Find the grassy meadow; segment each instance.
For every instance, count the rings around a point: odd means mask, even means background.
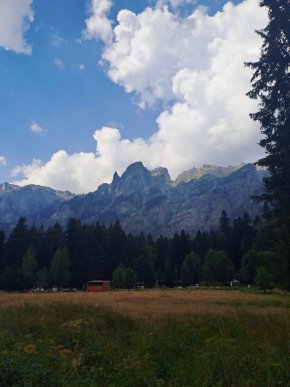
[[[237,291],[207,290],[154,290],[150,291],[124,291],[95,294],[90,293],[26,294],[0,293],[0,386],[196,386],[288,386],[290,379],[290,296],[281,294],[250,294]]]

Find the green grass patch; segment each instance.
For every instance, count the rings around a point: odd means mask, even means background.
[[[119,386],[244,386],[286,386],[289,382],[290,365],[289,352],[290,339],[289,334],[289,321],[285,315],[252,315],[243,310],[231,316],[218,317],[212,316],[202,316],[177,320],[168,320],[157,324],[134,320],[122,314],[103,308],[86,305],[60,304],[47,304],[40,306],[30,305],[12,308],[1,312],[0,319],[0,386]]]

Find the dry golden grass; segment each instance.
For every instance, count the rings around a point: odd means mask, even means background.
[[[256,314],[271,315],[283,314],[290,319],[290,309],[286,307],[286,303],[280,302],[281,296],[274,295],[252,294],[248,294],[237,291],[213,290],[195,290],[191,291],[183,290],[155,290],[135,291],[118,291],[99,293],[21,293],[0,293],[0,309],[27,304],[62,303],[85,303],[98,306],[107,306],[119,311],[127,313],[133,317],[138,318],[144,318],[149,320],[153,318],[161,319],[169,316],[177,318],[188,315],[200,316],[209,314],[214,315],[233,315],[242,309],[246,309],[248,313]]]

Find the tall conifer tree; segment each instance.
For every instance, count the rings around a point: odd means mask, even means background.
[[[252,79],[252,89],[247,95],[253,99],[259,99],[259,111],[255,113],[251,114],[252,119],[260,122],[261,132],[263,136],[260,142],[261,147],[265,148],[266,156],[258,161],[258,165],[267,167],[271,175],[264,179],[266,192],[260,199],[272,202],[278,214],[285,214],[290,215],[290,48],[290,0],[260,0],[260,7],[268,7],[269,23],[265,28],[256,32],[262,37],[263,41],[259,61],[245,64],[254,71]]]
[[[260,142],[261,147],[265,148],[266,156],[258,161],[258,165],[267,167],[270,173],[264,180],[266,191],[265,195],[259,196],[260,200],[267,200],[271,202],[275,211],[277,233],[279,242],[276,246],[276,252],[279,256],[280,276],[280,281],[283,287],[290,288],[290,236],[290,115],[290,0],[260,0],[260,6],[268,8],[269,22],[265,29],[256,32],[262,37],[263,41],[259,61],[245,64],[254,70],[252,81],[252,89],[248,94],[249,98],[259,99],[259,111],[250,115],[254,120],[260,122],[261,132],[263,136]]]

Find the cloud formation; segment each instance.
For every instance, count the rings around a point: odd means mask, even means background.
[[[33,0],[0,0],[0,13],[1,17],[0,26],[0,47],[5,49],[14,51],[18,53],[30,55],[32,51],[31,45],[27,42],[25,38],[25,34],[33,20],[33,16],[32,5]]]
[[[236,6],[229,2],[224,7],[223,11],[211,17],[203,9],[197,9],[190,17],[181,18],[176,14],[171,12],[165,7],[161,9],[146,8],[142,13],[136,14],[128,10],[121,10],[118,15],[118,23],[114,30],[115,39],[113,43],[106,46],[103,55],[103,59],[109,66],[108,74],[112,81],[123,86],[128,93],[134,92],[140,97],[140,106],[153,105],[158,100],[167,101],[182,97],[174,93],[173,86],[174,78],[180,70],[189,69],[198,74],[199,70],[219,77],[223,69],[214,67],[216,59],[222,59],[228,68],[233,60],[240,60],[239,69],[244,77],[243,62],[250,57],[256,57],[260,41],[254,30],[266,24],[266,12],[260,8],[258,0],[245,0],[244,2]],[[235,74],[235,78],[240,76]]]
[[[51,40],[50,42],[51,46],[58,48],[65,44],[67,42],[65,38],[61,36],[59,32],[57,30],[53,30],[52,37],[51,35]]]
[[[24,165],[14,168],[13,175],[15,178],[20,175],[25,178],[17,180],[17,184],[21,185],[32,184],[37,184],[47,186],[61,190],[69,190],[76,193],[95,191],[100,184],[104,182],[111,182],[112,174],[116,169],[118,173],[122,173],[125,169],[133,160],[137,160],[141,156],[145,156],[147,144],[141,139],[136,139],[132,141],[126,139],[122,139],[118,129],[107,127],[95,131],[94,139],[97,143],[96,152],[82,152],[69,155],[65,150],[61,150],[53,154],[50,160],[45,164],[38,160],[34,159],[30,165]]]
[[[2,155],[0,155],[0,165],[4,166],[8,163],[7,162],[6,158]]]
[[[257,103],[244,96],[250,87],[251,71],[242,64],[246,61],[258,59],[261,40],[254,31],[267,25],[267,14],[259,5],[259,0],[247,0],[235,6],[229,1],[221,11],[210,17],[204,9],[196,9],[190,16],[182,18],[167,8],[147,8],[138,15],[126,9],[118,13],[118,23],[113,31],[114,39],[106,41],[103,53],[103,60],[107,63],[109,76],[113,82],[123,86],[127,92],[138,96],[140,106],[144,109],[161,102],[165,106],[156,121],[158,130],[148,139],[137,138],[133,140],[122,139],[119,129],[103,128],[95,132],[94,137],[97,142],[96,153],[82,153],[70,155],[63,151],[58,152],[44,165],[37,163],[17,169],[25,176],[21,184],[32,182],[51,186],[60,189],[68,188],[75,192],[85,192],[96,189],[99,184],[110,180],[114,171],[123,172],[128,164],[140,160],[149,168],[161,166],[167,167],[173,179],[184,170],[207,163],[226,165],[257,160],[262,155],[262,151],[257,144],[260,137],[258,126],[249,117],[249,113],[257,110]],[[103,8],[103,18],[107,13],[109,8]]]
[[[112,24],[111,20],[109,20],[107,16],[112,6],[112,0],[91,0],[90,9],[89,8],[90,17],[85,20],[86,28],[82,35],[86,39],[98,39],[108,44],[112,43],[113,35]]]
[[[156,7],[158,8],[162,7],[166,5],[170,5],[174,8],[177,8],[181,6],[182,5],[193,5],[197,4],[197,0],[158,0],[157,3]]]
[[[64,68],[64,64],[62,60],[60,58],[56,57],[57,58],[54,58],[53,62],[55,66],[60,67],[58,68],[62,69]]]
[[[45,131],[45,129],[41,127],[38,123],[34,122],[33,121],[30,127],[30,129],[33,133],[37,134],[41,133]]]

